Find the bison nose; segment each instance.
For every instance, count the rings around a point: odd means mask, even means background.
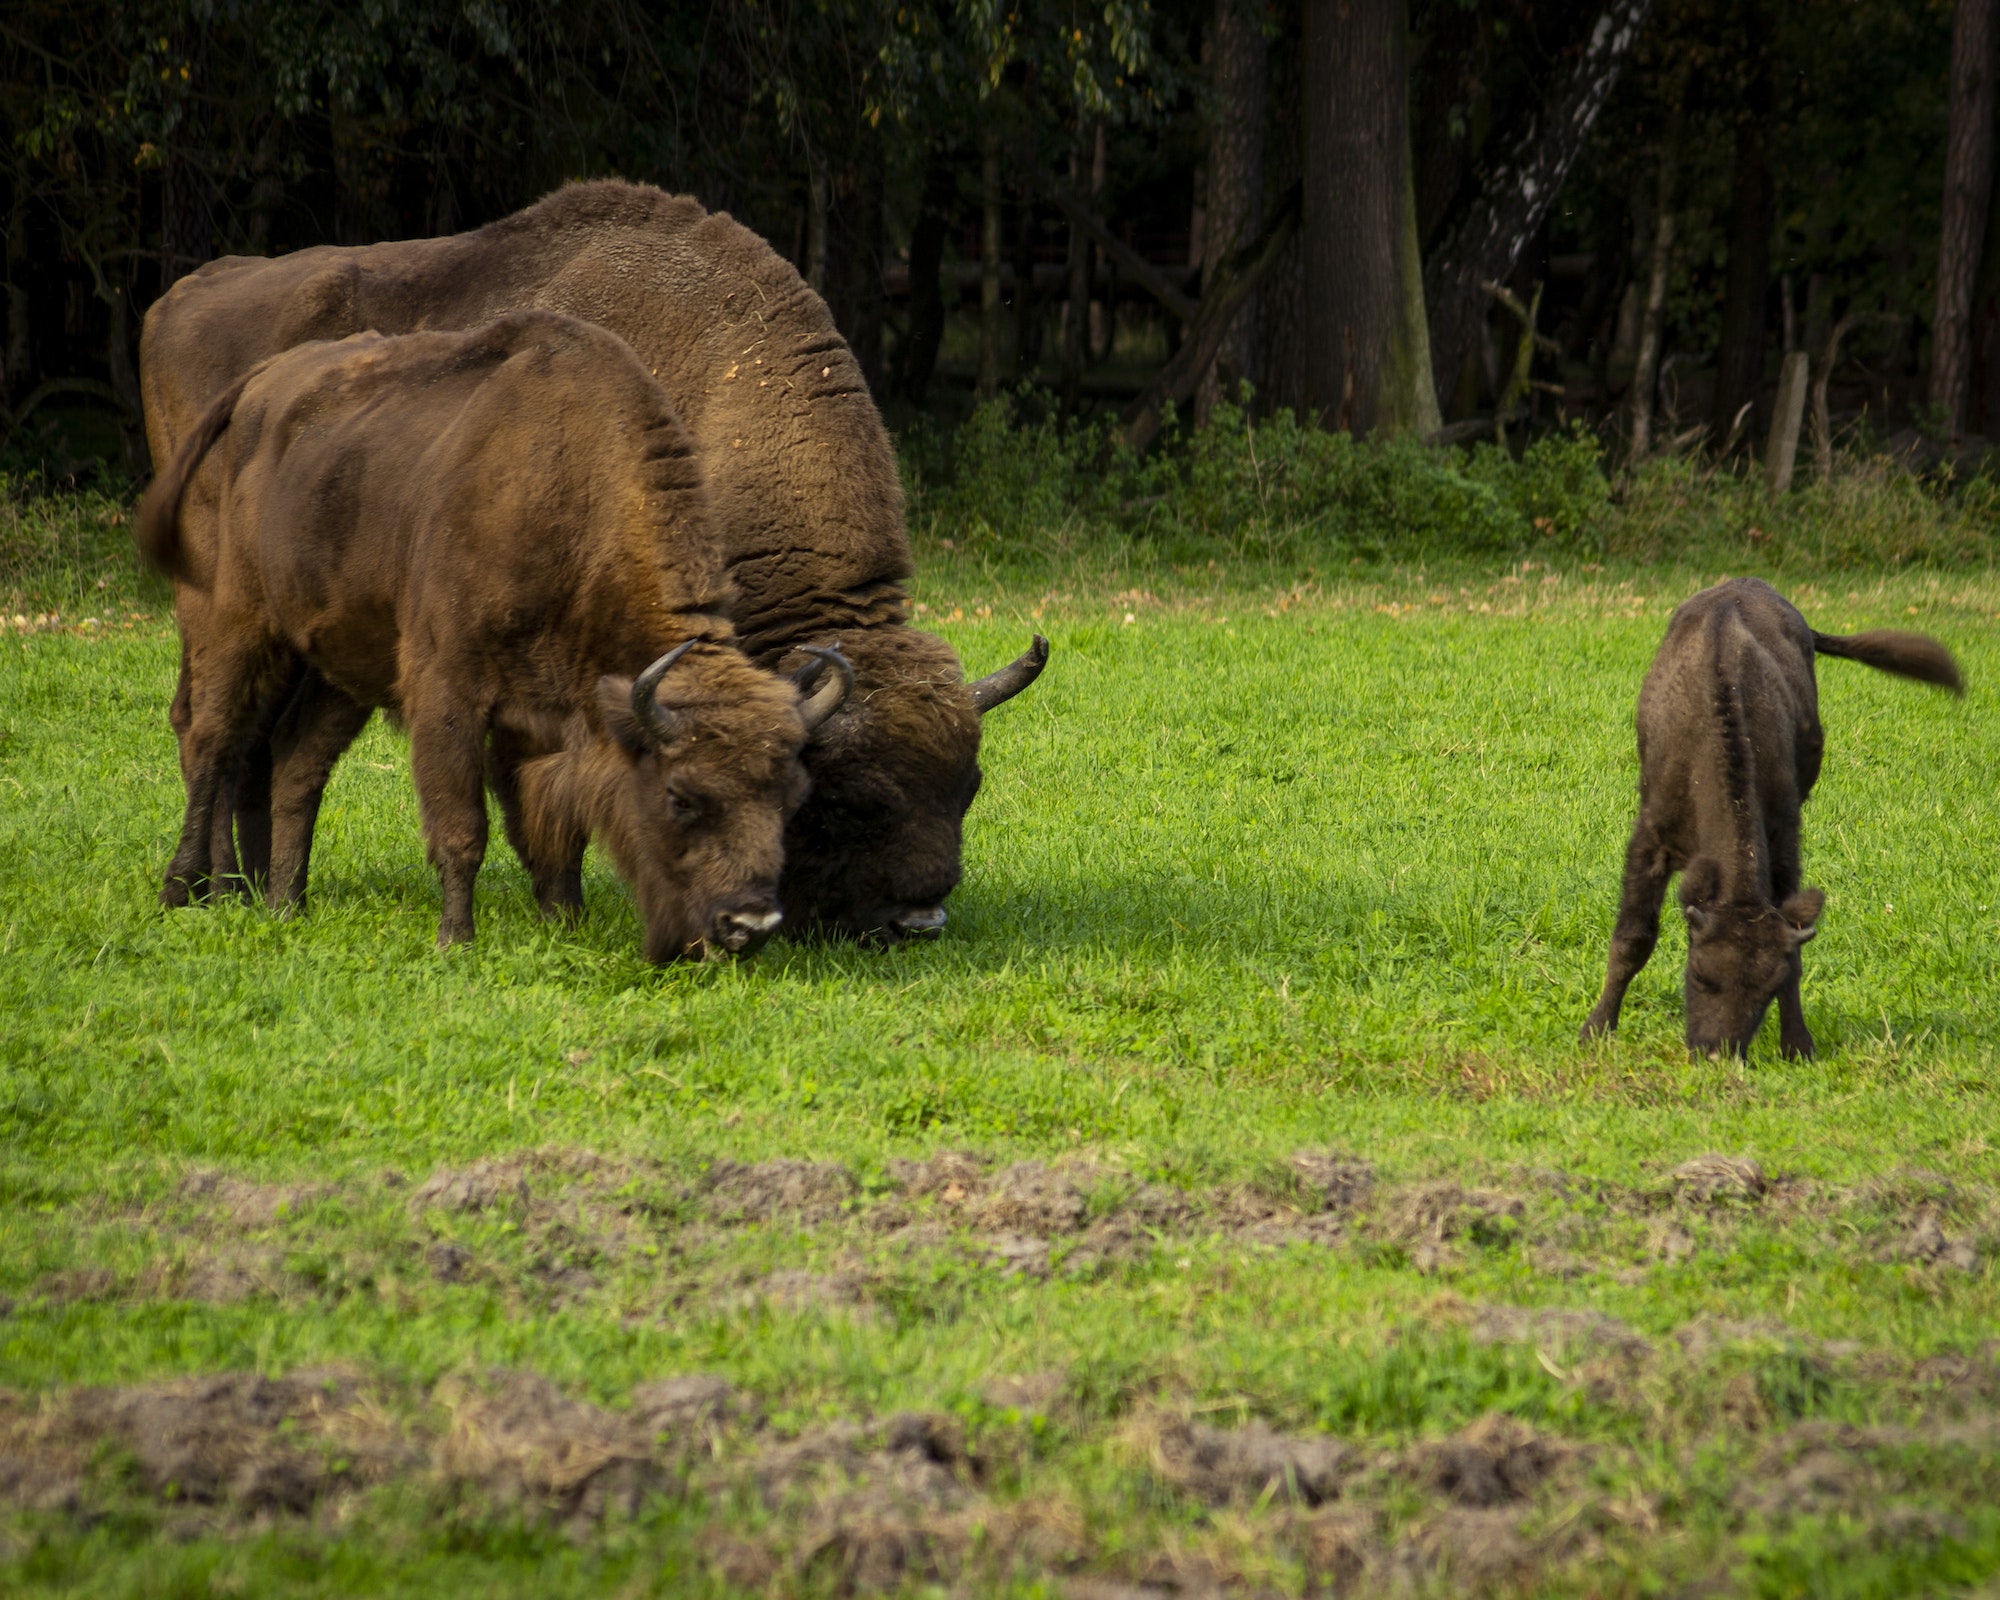
[[[714,943],[732,953],[748,953],[764,943],[783,921],[783,912],[777,909],[725,911],[717,916]]]
[[[944,909],[940,904],[906,910],[893,919],[894,926],[905,937],[935,935],[944,927],[947,917]]]

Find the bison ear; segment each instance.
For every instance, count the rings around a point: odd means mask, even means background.
[[[1802,945],[1814,937],[1817,930],[1817,921],[1824,907],[1825,895],[1817,888],[1808,888],[1797,892],[1787,898],[1780,907],[1781,915],[1788,926],[1791,939],[1795,946]]]
[[[600,678],[597,687],[598,706],[607,734],[631,756],[640,756],[646,748],[647,740],[632,711],[632,679],[606,674]]]

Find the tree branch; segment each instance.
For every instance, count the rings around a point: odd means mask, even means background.
[[[1198,314],[1198,303],[1172,284],[1159,269],[1139,255],[1115,235],[1107,225],[1093,213],[1085,203],[1064,185],[1056,184],[1051,188],[1051,196],[1070,218],[1116,261],[1121,268],[1183,322],[1194,323]]]
[[[1453,392],[1484,315],[1482,284],[1504,280],[1547,213],[1656,0],[1607,0],[1585,47],[1547,98],[1545,115],[1531,122],[1506,159],[1483,176],[1467,216],[1435,251],[1424,275],[1434,373],[1440,393]]]
[[[1302,187],[1293,185],[1260,236],[1222,260],[1199,303],[1192,325],[1180,349],[1121,415],[1120,434],[1128,448],[1142,451],[1158,433],[1165,406],[1190,400],[1222,344],[1236,312],[1270,270],[1300,223]]]

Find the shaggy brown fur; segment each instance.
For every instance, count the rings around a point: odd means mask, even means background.
[[[473,883],[487,840],[482,778],[489,738],[508,752],[515,839],[549,913],[579,911],[581,845],[596,832],[636,889],[651,959],[754,945],[776,924],[783,823],[808,786],[798,755],[807,731],[797,686],[752,666],[732,642],[724,566],[708,532],[699,469],[669,402],[628,348],[603,330],[552,312],[521,312],[472,331],[308,343],[263,363],[221,395],[145,499],[137,533],[144,552],[174,576],[185,667],[181,754],[190,803],[162,899],[180,905],[236,870],[216,815],[229,756],[284,696],[285,780],[274,795],[273,904],[296,903],[304,888],[313,818],[333,760],[374,706],[406,721],[425,832],[444,887],[440,945],[471,937]],[[637,721],[632,674],[685,641],[692,646],[660,683],[651,727]],[[215,513],[193,529],[183,510],[199,493]]]
[[[1685,983],[1687,1043],[1695,1052],[1746,1051],[1774,997],[1779,1002],[1782,1050],[1809,1057],[1815,1049],[1800,1004],[1800,949],[1815,933],[1825,895],[1800,883],[1799,813],[1819,774],[1823,747],[1814,668],[1814,653],[1858,660],[1882,670],[1963,692],[1957,663],[1938,642],[1912,633],[1874,632],[1845,637],[1817,634],[1782,596],[1758,579],[1735,579],[1707,589],[1679,606],[1641,689],[1637,715],[1642,803],[1627,853],[1623,890],[1604,989],[1582,1030],[1585,1040],[1616,1026],[1626,988],[1651,955],[1668,876],[1681,872],[1680,896],[1690,938]]]
[[[888,438],[857,366],[821,300],[763,240],[728,217],[647,186],[610,181],[571,185],[517,215],[456,238],[308,250],[273,260],[228,257],[181,279],[148,313],[141,357],[147,421],[156,466],[166,461],[214,394],[259,361],[298,342],[359,332],[469,327],[514,307],[552,307],[611,329],[638,351],[687,427],[708,482],[711,518],[737,591],[730,611],[744,649],[763,665],[791,670],[804,663],[799,647],[837,643],[855,662],[859,689],[805,755],[815,788],[790,829],[784,895],[796,921],[893,938],[942,923],[940,903],[960,877],[959,822],[977,787],[978,714],[953,652],[939,639],[906,628],[903,582],[911,570],[900,487]],[[258,838],[261,777],[246,779],[241,832]],[[212,512],[196,496],[188,526],[205,530]],[[507,752],[496,756],[496,783],[508,803]]]

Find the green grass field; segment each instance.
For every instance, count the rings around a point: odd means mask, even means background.
[[[1780,1062],[1769,1028],[1748,1062],[1688,1061],[1680,1044],[1678,919],[1629,1000],[1621,1039],[1584,1051],[1574,1035],[1600,981],[1636,778],[1630,708],[1670,609],[1715,571],[1373,570],[1329,586],[1107,571],[1051,595],[936,554],[916,585],[926,617],[982,672],[1045,631],[1056,653],[1038,688],[990,720],[963,882],[941,943],[884,953],[778,944],[748,964],[648,969],[622,888],[593,854],[586,926],[546,929],[503,846],[487,862],[473,947],[435,953],[436,902],[399,739],[378,724],[337,773],[321,824],[309,914],[155,907],[182,800],[165,716],[176,652],[157,590],[106,590],[108,625],[0,635],[0,1591],[84,1595],[555,1595],[924,1591],[1123,1597],[1225,1593],[1990,1594],[2000,1571],[2000,1029],[1999,582],[1991,573],[1780,579],[1819,628],[1921,627],[1957,650],[1973,688],[1963,703],[1835,661],[1820,673],[1829,757],[1806,823],[1807,879],[1829,895],[1804,982],[1818,1062]]]

